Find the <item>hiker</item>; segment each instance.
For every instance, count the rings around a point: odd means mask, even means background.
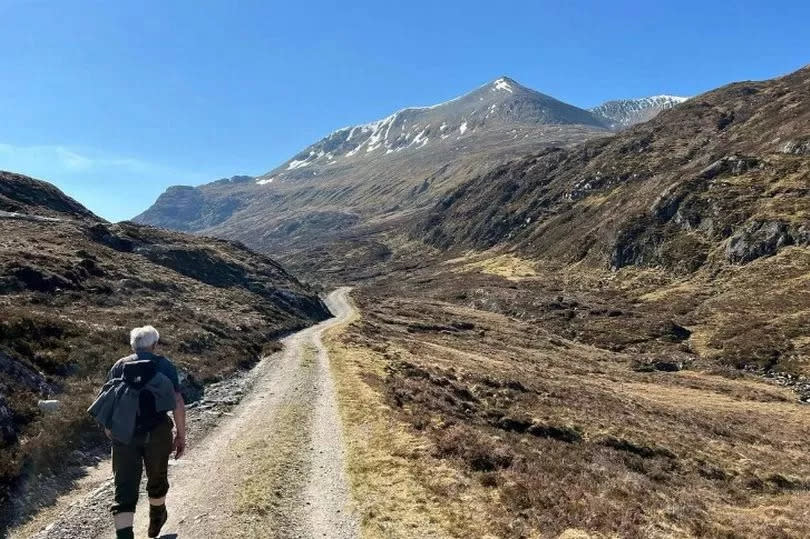
[[[176,368],[168,359],[155,353],[160,335],[151,325],[131,330],[130,343],[134,354],[117,361],[109,372],[107,381],[89,411],[104,428],[112,443],[112,464],[114,475],[115,494],[112,509],[117,539],[134,538],[133,524],[143,467],[146,471],[150,511],[148,535],[151,539],[158,536],[168,517],[165,500],[169,487],[167,476],[169,458],[173,450],[178,460],[185,452],[185,408]],[[173,412],[176,435],[172,435],[173,422],[167,414],[168,410]]]

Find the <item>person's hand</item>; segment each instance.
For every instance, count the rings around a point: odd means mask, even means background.
[[[175,460],[179,459],[183,456],[185,452],[186,444],[185,435],[176,434],[174,437],[173,446],[173,450],[175,454]]]
[[[105,426],[104,430],[105,434],[109,440],[112,440],[112,435],[111,431],[107,428]]]

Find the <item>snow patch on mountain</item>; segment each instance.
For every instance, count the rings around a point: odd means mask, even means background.
[[[668,95],[658,95],[643,98],[616,100],[608,101],[589,110],[601,119],[612,129],[621,129],[650,120],[662,111],[669,109],[686,101],[688,97]]]
[[[317,151],[311,149],[309,152],[303,159],[299,159],[295,158],[288,163],[287,170],[293,170],[305,167],[322,158],[326,157],[328,160],[332,158],[331,152],[327,153],[321,149]]]
[[[514,125],[536,126],[545,125],[586,125],[602,129],[602,121],[592,114],[525,87],[507,77],[501,77],[467,94],[436,105],[404,108],[380,120],[339,129],[304,150],[276,169],[269,172],[265,177],[273,176],[279,182],[289,178],[310,177],[316,173],[320,176],[324,170],[345,166],[348,160],[375,159],[388,155],[419,150],[431,146],[450,144],[449,138],[455,134],[454,138],[476,136]]]
[[[493,91],[504,90],[510,93],[514,93],[513,88],[505,78],[500,78],[493,83]]]

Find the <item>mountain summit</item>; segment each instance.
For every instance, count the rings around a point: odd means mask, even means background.
[[[508,77],[500,77],[463,96],[431,106],[405,108],[374,122],[342,128],[303,150],[277,168],[259,179],[259,184],[268,184],[280,178],[314,175],[307,168],[313,165],[328,166],[347,160],[376,159],[383,155],[420,150],[429,145],[452,145],[458,142],[492,130],[522,126],[534,127],[542,125],[582,125],[599,129],[606,127],[605,121],[594,114],[528,88]],[[294,171],[304,172],[297,175]]]
[[[405,108],[373,122],[338,129],[258,178],[243,177],[219,180],[200,187],[173,187],[166,191],[151,208],[134,219],[138,222],[235,239],[278,254],[331,242],[335,235],[345,235],[373,221],[376,226],[418,209],[432,206],[439,197],[473,175],[550,146],[564,147],[610,133],[603,120],[589,112],[523,86],[509,77],[499,77],[460,97],[436,105]]]

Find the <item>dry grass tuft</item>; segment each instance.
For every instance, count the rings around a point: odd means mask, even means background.
[[[476,271],[487,274],[499,276],[511,280],[519,280],[536,276],[535,264],[529,260],[521,258],[511,254],[504,254],[485,258],[479,260],[470,262],[456,269],[460,272],[471,271]]]
[[[348,469],[354,498],[361,520],[363,537],[374,538],[453,537],[490,537],[487,512],[499,506],[497,496],[433,455],[433,446],[408,424],[397,419],[385,401],[383,381],[386,375],[386,360],[379,352],[347,342],[342,327],[331,331],[325,340],[330,356],[336,383],[348,452]]]

